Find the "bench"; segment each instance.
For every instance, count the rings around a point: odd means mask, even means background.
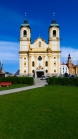
[[[11,86],[12,83],[10,82],[0,82],[0,87],[3,86],[7,86],[7,87]]]

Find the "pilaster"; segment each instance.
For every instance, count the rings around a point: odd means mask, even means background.
[[[31,68],[32,64],[31,59],[31,55],[29,55],[29,74],[32,74],[32,66]]]
[[[45,70],[45,56],[43,56],[43,67]]]
[[[48,73],[51,74],[51,55],[48,55]]]
[[[59,60],[60,56],[57,56],[57,73],[60,73],[60,58]]]
[[[35,56],[35,70],[37,67],[37,56]]]
[[[22,57],[20,55],[20,74],[22,74]]]
[[[26,59],[27,57],[27,74],[29,74],[29,59],[27,55]]]

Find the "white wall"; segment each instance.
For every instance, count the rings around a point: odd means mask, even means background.
[[[69,70],[67,66],[68,65],[61,65],[60,68],[60,72],[63,76],[64,73],[68,73],[69,75]]]

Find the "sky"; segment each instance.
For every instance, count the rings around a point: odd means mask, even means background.
[[[2,64],[3,62],[3,70],[11,73],[15,73],[19,68],[19,50],[20,46],[19,42],[20,34],[20,27],[21,25],[24,21],[25,17],[25,13],[27,13],[26,18],[26,19],[30,25],[31,29],[31,35],[32,43],[33,43],[35,39],[39,37],[39,34],[48,44],[48,29],[53,19],[53,12],[55,12],[55,19],[57,23],[60,27],[60,36],[61,40],[60,44],[61,52],[61,63],[63,62],[67,62],[67,58],[69,53],[70,53],[72,60],[75,64],[77,64],[78,56],[78,0],[21,0],[23,1],[17,0],[0,0],[0,60]]]

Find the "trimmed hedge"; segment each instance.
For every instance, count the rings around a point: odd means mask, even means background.
[[[32,77],[0,77],[0,82],[12,82],[12,84],[24,84],[33,85],[34,83],[34,78]]]
[[[57,77],[59,78],[50,77],[50,79],[49,77],[47,81],[49,85],[65,85],[78,86],[78,77],[74,78],[69,77],[71,78],[67,78],[63,77],[65,78]]]

